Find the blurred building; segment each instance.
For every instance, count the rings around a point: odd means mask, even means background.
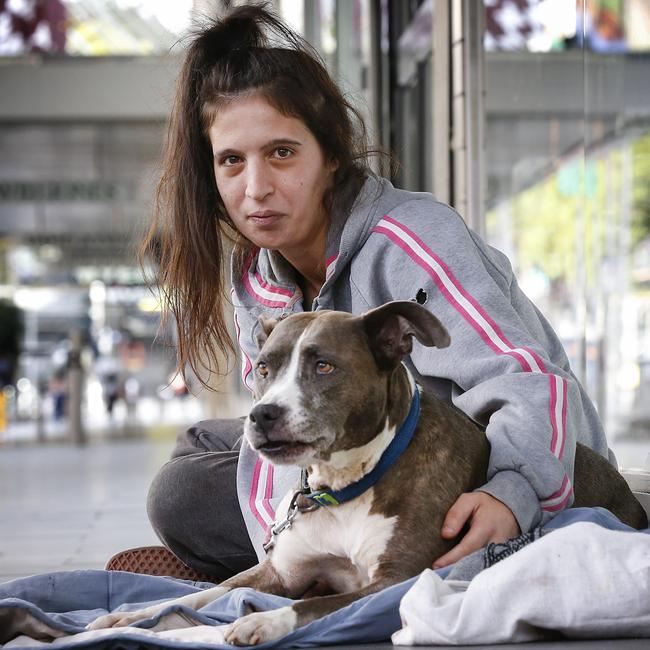
[[[650,3],[638,0],[278,0],[275,7],[319,49],[332,72],[366,116],[374,143],[397,156],[399,168],[380,170],[405,189],[428,190],[455,206],[475,230],[509,255],[523,287],[553,323],[567,347],[574,368],[595,401],[614,441],[636,436],[647,441],[650,431],[650,40]],[[142,0],[0,0],[0,296],[14,300],[25,312],[25,346],[18,380],[26,380],[13,397],[16,417],[39,418],[38,396],[64,356],[68,331],[80,327],[86,334],[89,373],[100,357],[118,359],[124,380],[137,379],[136,401],[184,393],[172,383],[173,355],[154,341],[159,315],[133,255],[139,232],[148,219],[173,83],[186,33],[194,20],[219,10],[221,3],[208,0],[165,3]],[[201,395],[192,414],[219,414],[225,398]],[[241,395],[234,375],[223,387],[230,395]],[[24,411],[17,407],[24,390],[34,397]],[[101,380],[88,392],[100,395]]]

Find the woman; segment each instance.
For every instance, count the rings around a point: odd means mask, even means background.
[[[359,313],[394,299],[417,299],[437,315],[451,333],[451,347],[433,352],[416,345],[407,363],[419,382],[484,426],[492,447],[487,484],[472,494],[463,494],[449,511],[440,534],[452,539],[468,524],[463,540],[434,564],[442,567],[491,541],[499,542],[544,522],[572,502],[571,482],[576,439],[608,457],[605,435],[591,402],[572,373],[560,342],[548,323],[519,289],[507,258],[482,242],[453,210],[427,194],[401,191],[370,172],[351,121],[356,116],[311,49],[272,15],[257,7],[241,7],[197,36],[189,49],[180,78],[170,128],[165,171],[159,190],[158,215],[146,243],[160,258],[160,282],[178,325],[180,365],[213,364],[229,342],[224,315],[223,238],[230,235],[236,243],[230,270],[237,337],[244,359],[244,381],[250,388],[255,370],[257,318],[262,313],[277,317],[303,310],[335,309]],[[267,465],[241,439],[241,420],[201,422],[180,437],[172,460],[161,469],[150,490],[148,509],[153,526],[164,543],[189,566],[221,579],[256,562],[280,497],[298,481],[296,471]],[[269,32],[281,45],[272,46],[262,30]]]

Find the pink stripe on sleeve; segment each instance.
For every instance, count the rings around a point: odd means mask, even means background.
[[[480,305],[473,295],[471,295],[457,279],[449,268],[415,233],[399,222],[389,216],[385,216],[384,219],[404,232],[415,241],[440,265],[447,277],[468,302],[473,306],[490,325],[493,329],[497,337],[509,348],[515,348],[505,336],[498,325]],[[528,348],[521,348],[526,350],[535,360],[542,372],[546,372],[544,364],[540,357],[532,350]]]
[[[566,431],[567,409],[568,387],[568,383],[565,378],[561,378],[562,383],[563,387],[563,396],[562,419],[561,423],[562,425],[562,430],[563,434],[562,438],[562,442],[559,453],[558,458],[562,458],[564,451],[566,439]]]
[[[241,344],[241,330],[236,313],[235,312],[234,320],[235,324],[237,341],[241,351],[244,362],[244,366],[242,370],[242,380],[247,389],[252,390],[252,382],[248,382],[252,372],[252,364],[244,349]]]
[[[557,403],[557,394],[555,376],[549,373],[548,377],[550,386],[549,412],[552,430],[551,450],[557,457],[556,448],[558,437],[558,429],[556,413]]]
[[[265,510],[270,517],[272,521],[275,520],[275,512],[270,504],[270,500],[273,494],[273,483],[274,467],[271,463],[267,463],[268,469],[267,474],[266,487],[264,497],[262,504]]]
[[[563,500],[556,504],[550,505],[542,505],[542,510],[549,512],[556,512],[562,510],[566,508],[570,499],[573,494],[573,487],[567,493]]]
[[[565,474],[561,487],[555,492],[547,498],[541,501],[542,510],[550,512],[556,512],[563,509],[567,506],[569,500],[573,494],[573,488],[570,483],[568,476]],[[556,503],[550,503],[560,499],[562,499]]]
[[[549,506],[542,506],[542,510],[548,512],[556,512],[562,510],[566,508],[569,500],[573,493],[573,489],[572,488],[563,501],[557,504]]]
[[[497,346],[492,340],[484,329],[466,310],[449,291],[436,271],[432,268],[430,264],[409,247],[407,243],[402,240],[391,230],[382,227],[379,225],[373,230],[385,235],[398,246],[422,268],[428,273],[438,288],[448,301],[463,317],[478,334],[483,341],[497,354],[501,355],[506,353]],[[523,356],[515,350],[511,350],[506,352],[518,360],[522,368],[526,371],[532,371],[531,367]]]
[[[258,457],[254,469],[250,492],[249,495],[249,506],[252,513],[264,530],[265,530],[269,527],[261,514],[258,510],[256,504],[256,500],[259,484],[260,475],[262,466],[262,459]]]
[[[547,502],[556,499],[562,495],[567,488],[569,481],[568,475],[565,474],[561,485],[559,489],[548,497],[542,501]]]
[[[417,235],[393,218],[386,216],[374,227],[374,232],[383,234],[399,247],[419,266],[429,275],[441,293],[449,303],[476,332],[489,348],[498,355],[507,354],[517,359],[524,372],[540,372],[549,376],[550,391],[549,412],[552,435],[550,448],[553,454],[559,458],[563,455],[565,443],[567,404],[567,383],[564,378],[549,374],[541,357],[533,350],[527,347],[515,347],[506,337],[497,324],[458,280],[441,258],[434,254]],[[567,476],[561,489],[549,499],[542,501],[543,509],[553,511],[559,510],[565,507],[573,492]],[[561,416],[556,412],[558,407],[558,380],[562,382],[562,400]],[[545,505],[543,503],[563,497],[559,503]]]

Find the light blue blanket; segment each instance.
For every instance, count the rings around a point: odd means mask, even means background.
[[[196,583],[168,578],[99,570],[50,573],[16,580],[0,585],[0,643],[7,642],[9,648],[42,648],[46,645],[38,640],[41,624],[67,634],[47,646],[65,648],[100,647],[143,648],[207,648],[206,644],[140,635],[135,629],[108,631],[99,639],[82,634],[86,625],[99,616],[116,609],[133,610],[142,608],[161,600],[175,598],[212,586],[207,583]],[[258,647],[300,647],[389,641],[392,633],[400,629],[399,602],[417,578],[407,581],[361,599],[276,641]],[[236,589],[196,612],[185,609],[193,618],[206,625],[215,626],[230,622],[245,613],[248,604],[259,610],[275,609],[288,603],[288,599],[256,592],[250,589]],[[544,532],[579,521],[590,521],[613,530],[631,530],[604,509],[573,509],[561,513],[546,527]],[[137,624],[143,628],[153,627],[155,620]],[[215,644],[208,647],[229,648],[233,646]],[[449,572],[449,568],[438,572],[444,577]],[[50,641],[46,633],[42,633],[42,641]]]

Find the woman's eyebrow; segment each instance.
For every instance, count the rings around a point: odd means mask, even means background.
[[[213,152],[213,157],[214,159],[218,159],[231,155],[239,155],[237,151],[236,150],[231,148],[221,150]]]
[[[265,145],[265,147],[269,147],[276,146],[284,144],[288,144],[296,146],[301,146],[302,142],[288,138],[278,138],[272,140]]]

